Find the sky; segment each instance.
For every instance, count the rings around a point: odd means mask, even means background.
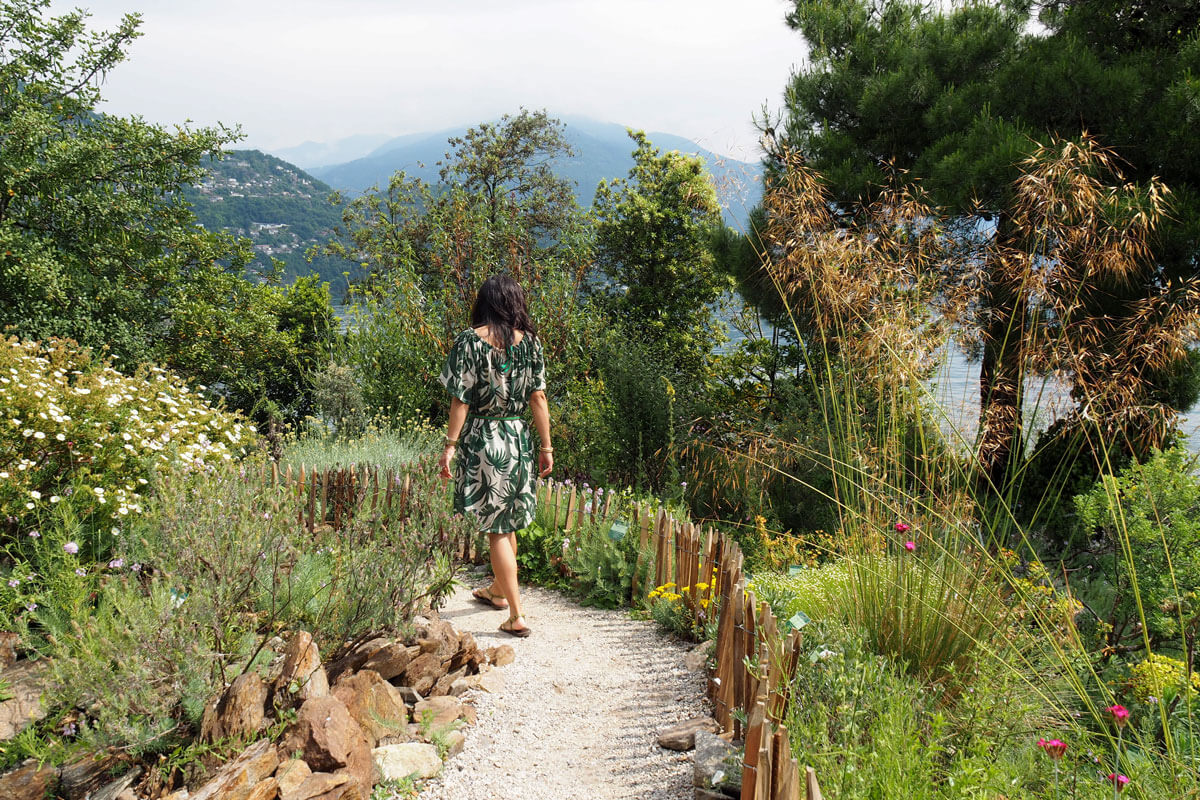
[[[803,62],[804,42],[783,23],[789,3],[782,0],[253,0],[53,0],[52,11],[81,7],[92,12],[92,26],[110,27],[126,12],[141,12],[143,36],[132,45],[129,59],[106,77],[103,110],[118,115],[138,114],[150,122],[240,125],[246,138],[239,146],[272,150],[311,141],[330,142],[357,134],[402,134],[435,131],[492,119],[523,107],[682,135],[715,152],[754,162],[760,157],[752,117],[764,107],[778,111],[787,77]]]

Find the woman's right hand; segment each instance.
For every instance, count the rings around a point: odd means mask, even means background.
[[[553,452],[539,451],[539,475],[543,478],[549,476],[553,469]]]
[[[449,480],[453,477],[450,471],[450,464],[453,459],[456,449],[453,445],[444,448],[443,452],[438,462],[439,472],[439,477],[443,480]]]

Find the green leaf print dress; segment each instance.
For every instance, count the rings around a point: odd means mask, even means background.
[[[492,533],[509,533],[525,528],[533,521],[535,509],[535,471],[529,430],[523,418],[533,391],[545,390],[545,367],[541,342],[527,334],[506,352],[487,343],[472,330],[466,330],[455,339],[440,379],[450,394],[471,407],[468,419],[461,433],[454,469],[455,479],[454,509],[458,512],[477,516],[480,531]]]

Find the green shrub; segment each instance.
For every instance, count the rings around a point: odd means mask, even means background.
[[[240,418],[214,407],[172,374],[153,366],[131,375],[122,374],[70,342],[55,339],[43,344],[7,338],[0,345],[0,452],[6,453],[0,475],[0,547],[25,553],[30,538],[24,534],[51,516],[55,506],[69,505],[75,516],[98,532],[124,526],[144,509],[146,488],[154,470],[180,462],[198,468],[226,461],[244,453],[254,443],[254,433]],[[85,555],[99,560],[107,558],[111,536],[87,537]]]
[[[815,624],[805,630],[809,657],[802,660],[792,683],[793,701],[786,721],[794,753],[800,763],[813,766],[825,792],[834,797],[893,798],[1027,797],[1050,780],[1048,767],[1039,769],[1033,744],[1040,717],[1020,681],[1006,681],[1000,670],[972,675],[972,689],[953,698],[909,674],[902,666],[874,652],[875,647],[837,624]]]
[[[435,431],[427,424],[410,421],[403,424],[372,424],[352,436],[332,436],[323,431],[317,431],[296,437],[287,443],[281,458],[281,467],[291,466],[298,470],[301,465],[318,469],[354,465],[371,465],[387,469],[399,469],[434,451],[440,442],[440,431]]]
[[[1195,640],[1200,613],[1197,609],[1200,594],[1200,481],[1194,456],[1179,448],[1157,453],[1145,464],[1132,464],[1116,475],[1104,475],[1088,493],[1077,496],[1075,502],[1081,531],[1090,538],[1099,537],[1097,553],[1101,574],[1091,580],[1092,607],[1112,608],[1108,621],[1108,644],[1116,646],[1126,639],[1141,643],[1143,621],[1152,645],[1176,647]]]
[[[840,598],[844,597],[848,587],[849,577],[847,565],[843,562],[835,562],[816,568],[803,567],[792,573],[756,573],[747,587],[754,592],[758,600],[767,602],[778,619],[789,619],[799,612],[814,620],[836,618]]]

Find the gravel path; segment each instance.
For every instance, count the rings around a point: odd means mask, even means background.
[[[469,696],[478,711],[478,725],[468,728],[464,751],[447,762],[441,774],[426,786],[419,800],[507,800],[586,797],[590,800],[684,800],[693,796],[691,754],[664,750],[656,744],[657,733],[668,726],[706,712],[702,673],[686,671],[682,659],[689,646],[658,634],[653,622],[632,621],[627,610],[610,611],[584,608],[554,591],[523,589],[523,610],[534,635],[518,640],[495,630],[507,614],[471,601],[468,589],[460,588],[440,614],[461,630],[472,632],[481,648],[510,643],[516,651],[516,662],[500,669],[505,684],[497,693],[473,692]]]

